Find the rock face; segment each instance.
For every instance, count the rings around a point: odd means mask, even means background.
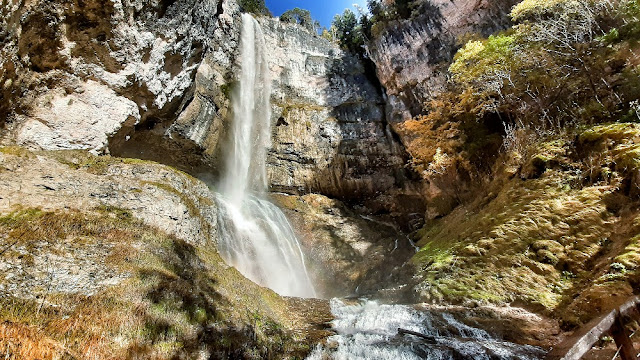
[[[128,209],[137,218],[149,225],[197,245],[211,244],[217,237],[217,210],[214,204],[213,194],[205,184],[185,174],[168,167],[153,163],[94,156],[81,151],[68,151],[37,154],[11,148],[3,148],[0,157],[1,170],[0,175],[0,212],[7,213],[16,205],[47,210],[66,209],[70,208],[85,211],[106,207]]]
[[[407,158],[406,153],[391,131],[386,121],[384,100],[372,73],[368,74],[362,62],[356,57],[343,51],[339,47],[296,25],[284,24],[274,19],[261,19],[268,49],[272,49],[269,65],[272,79],[273,128],[272,147],[268,156],[268,170],[272,190],[295,194],[314,192],[345,200],[357,200],[362,202],[376,198],[370,206],[380,211],[409,213],[421,211],[419,198],[414,198],[416,206],[402,209],[396,200],[400,196],[413,196],[419,192],[404,168]]]
[[[518,0],[501,0],[497,1],[483,0],[433,0],[426,3],[424,13],[414,19],[395,21],[385,25],[382,30],[375,34],[369,45],[369,54],[376,65],[378,78],[386,90],[391,110],[390,122],[395,122],[405,120],[421,112],[423,103],[442,90],[446,80],[446,71],[458,47],[464,44],[464,38],[474,34],[487,36],[498,30],[506,28],[510,21],[508,15],[512,6],[519,2]]]
[[[194,91],[194,78],[205,55],[213,57],[219,66],[230,68],[232,53],[225,46],[233,48],[233,14],[238,12],[236,3],[213,0],[193,0],[174,2],[156,0],[85,1],[68,0],[59,2],[39,1],[3,2],[0,59],[3,65],[0,74],[1,94],[0,121],[7,124],[6,141],[48,150],[85,149],[95,152],[135,153],[154,137],[163,139],[165,147],[188,147],[191,143],[200,144],[204,141],[178,127],[172,132],[165,131],[183,107],[199,106],[203,91]],[[206,162],[206,154],[200,159],[183,154],[171,158],[165,150],[160,156],[167,162]],[[155,129],[149,134],[136,132],[149,128]],[[214,115],[219,107],[214,106],[207,113]],[[127,144],[128,140],[139,140],[135,146]]]
[[[5,122],[4,142],[45,150],[86,149],[94,152],[159,161],[193,173],[217,173],[230,119],[229,102],[239,70],[238,47],[240,26],[238,5],[234,1],[196,0],[173,2],[154,0],[119,0],[104,6],[98,1],[24,2],[3,5],[3,22],[0,83],[3,89],[0,121]],[[418,192],[404,168],[408,156],[389,128],[385,115],[385,102],[373,73],[367,73],[361,61],[329,42],[293,24],[283,24],[276,19],[262,18],[261,22],[268,46],[272,51],[269,65],[273,82],[273,145],[269,153],[269,176],[273,190],[294,193],[316,192],[362,203],[375,198],[375,202],[367,205],[375,211],[409,214],[422,212]],[[399,196],[408,196],[413,200],[408,208],[396,201]]]
[[[394,226],[377,221],[370,217],[358,215],[342,202],[315,194],[301,196],[278,194],[273,194],[272,199],[282,208],[294,227],[306,255],[306,262],[317,293],[325,298],[374,295],[398,301],[411,301],[413,288],[407,283],[412,280],[404,264],[416,252],[410,240],[406,237]]]

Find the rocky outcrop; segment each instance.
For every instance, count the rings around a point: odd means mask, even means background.
[[[49,153],[33,153],[17,148],[0,148],[0,163],[2,167],[0,174],[0,212],[8,213],[17,206],[49,210],[74,209],[88,212],[105,207],[127,209],[132,215],[148,225],[154,227],[192,243],[201,245],[208,244],[213,245],[217,236],[217,210],[214,204],[213,194],[205,184],[188,175],[159,164],[134,160],[125,160],[108,157],[96,157],[81,151],[65,151]]]
[[[368,73],[360,59],[342,50],[336,45],[296,25],[284,24],[274,19],[261,19],[267,45],[271,52],[269,67],[272,79],[273,128],[272,145],[268,157],[268,172],[272,190],[295,194],[314,192],[345,200],[365,203],[369,199],[376,199],[366,204],[376,211],[403,213],[422,212],[418,191],[405,167],[408,156],[386,123],[385,102],[372,74]],[[397,198],[405,195],[415,201],[400,205]]]
[[[281,207],[296,230],[298,237],[306,255],[306,262],[317,293],[326,298],[357,296],[373,296],[400,301],[409,301],[413,295],[413,287],[407,283],[411,281],[410,268],[404,266],[405,262],[415,253],[415,248],[410,240],[391,224],[381,222],[374,218],[357,214],[342,202],[315,194],[301,196],[274,194],[270,197]]]
[[[179,148],[194,149],[205,141],[177,126],[167,131],[181,109],[199,106],[216,97],[203,91],[204,85],[193,87],[195,75],[207,71],[200,67],[206,54],[229,73],[234,44],[234,14],[239,13],[236,3],[213,0],[193,0],[174,2],[155,0],[119,0],[111,2],[66,0],[60,2],[38,1],[23,1],[3,3],[0,60],[3,66],[0,73],[1,95],[0,121],[6,124],[5,141],[47,150],[86,149],[96,153],[109,152],[161,159],[168,163],[177,163],[194,166],[207,161],[210,154],[174,154],[170,151]],[[225,105],[220,99],[207,113],[213,115]],[[165,146],[149,146],[153,141],[160,142]],[[209,71],[208,79],[217,76]]]
[[[443,90],[446,80],[446,72],[455,53],[468,37],[479,35],[487,36],[498,30],[506,28],[510,23],[508,15],[512,6],[519,2],[518,0],[502,0],[498,1],[482,0],[424,0],[424,13],[409,20],[403,20],[377,25],[372,40],[368,45],[368,52],[376,65],[378,78],[386,90],[391,112],[390,121],[395,122],[405,120],[422,112],[424,103]]]

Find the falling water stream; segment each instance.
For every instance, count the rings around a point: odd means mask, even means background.
[[[270,83],[264,38],[259,23],[250,15],[243,13],[241,39],[241,69],[240,80],[233,99],[234,118],[231,130],[231,152],[227,159],[226,170],[221,181],[217,198],[221,236],[218,247],[223,258],[254,282],[272,289],[282,296],[315,297],[315,292],[306,269],[304,257],[297,239],[288,221],[280,209],[264,198],[267,189],[266,166],[266,150],[270,143],[270,108]]]
[[[234,117],[231,131],[230,153],[216,199],[219,207],[219,227],[220,231],[219,250],[225,260],[254,282],[272,289],[282,296],[315,297],[315,292],[306,269],[304,257],[293,230],[281,210],[264,198],[267,190],[266,161],[266,150],[270,144],[270,82],[266,56],[265,41],[259,23],[250,15],[242,14],[240,81],[233,98]],[[449,314],[420,311],[407,305],[385,305],[370,301],[347,304],[334,298],[330,303],[335,319],[333,325],[336,334],[328,339],[328,344],[315,349],[308,359],[535,359],[540,357],[541,350],[533,347],[521,346],[493,339],[484,331],[460,323]],[[399,334],[398,327],[427,335],[429,339]]]

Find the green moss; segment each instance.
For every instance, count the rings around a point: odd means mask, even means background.
[[[640,138],[640,124],[628,123],[612,123],[610,124],[599,125],[590,128],[581,133],[578,138],[579,143],[601,143],[610,140],[617,142],[631,140]]]
[[[33,153],[29,151],[22,147],[16,146],[4,146],[0,147],[0,152],[7,155],[11,155],[21,157],[25,157],[29,156]]]
[[[439,270],[445,268],[453,262],[454,258],[453,254],[454,248],[450,248],[430,242],[421,247],[420,251],[412,259],[413,262],[422,266],[424,270]]]
[[[114,206],[108,205],[101,205],[94,210],[104,214],[108,214],[112,215],[118,219],[128,221],[133,219],[133,214],[129,210]]]
[[[139,165],[146,164],[157,164],[151,161],[137,159],[112,157],[107,155],[101,156],[97,156],[92,154],[87,151],[77,150],[64,150],[60,151],[46,152],[47,155],[52,157],[59,162],[75,170],[84,170],[90,173],[100,175],[106,174],[110,165],[119,164]]]
[[[614,259],[615,263],[619,264],[624,267],[625,270],[629,270],[635,272],[640,273],[640,234],[631,239],[629,244],[625,248],[623,252]]]
[[[226,83],[221,85],[220,88],[221,93],[223,94],[225,98],[230,99],[233,92],[237,84],[236,82],[232,82],[230,83]]]
[[[564,295],[578,279],[562,277],[562,272],[566,270],[577,274],[589,271],[584,266],[585,262],[597,256],[603,247],[601,240],[612,234],[607,222],[610,216],[602,199],[604,194],[596,187],[576,190],[564,186],[565,174],[555,170],[548,170],[542,178],[525,181],[514,179],[503,185],[497,196],[487,203],[483,200],[478,203],[481,208],[471,210],[461,208],[419,232],[421,249],[412,259],[424,279],[419,289],[430,298],[456,302],[472,300],[496,303],[507,303],[517,301],[551,310],[559,305]]]

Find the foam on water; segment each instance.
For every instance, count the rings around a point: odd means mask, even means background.
[[[540,349],[530,346],[524,346],[493,339],[486,331],[466,325],[455,319],[452,315],[446,313],[418,310],[408,305],[386,305],[371,301],[364,301],[350,305],[334,298],[331,302],[332,312],[336,318],[331,325],[337,334],[329,338],[327,345],[317,347],[307,359],[313,360],[332,359],[338,360],[357,359],[367,360],[390,359],[412,360],[417,359],[449,360],[456,359],[509,359],[532,360],[541,358],[545,353]],[[401,335],[397,332],[399,328],[412,331],[432,337],[432,341],[426,341],[422,338],[410,335]]]

